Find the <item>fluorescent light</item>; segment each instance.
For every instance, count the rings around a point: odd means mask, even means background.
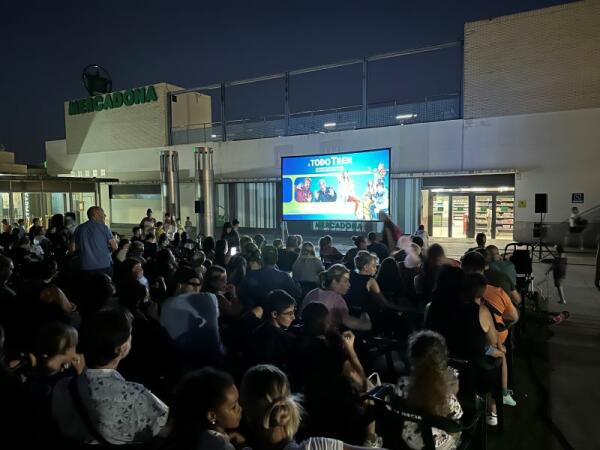
[[[215,138],[218,136],[215,134],[211,134],[211,138]]]
[[[395,119],[398,120],[409,119],[418,117],[417,116],[417,114],[412,114],[413,113],[409,114],[401,114],[396,116]]]
[[[322,125],[326,128],[331,128],[336,126],[336,122],[327,122]]]

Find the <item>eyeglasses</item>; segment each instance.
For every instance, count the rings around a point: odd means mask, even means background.
[[[202,285],[202,283],[190,282],[186,282],[187,285],[190,285],[196,287],[201,287]]]
[[[294,310],[290,311],[282,312],[278,313],[278,315],[293,316],[295,316],[296,312],[297,311]]]

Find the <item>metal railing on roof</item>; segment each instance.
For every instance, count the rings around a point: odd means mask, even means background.
[[[367,108],[366,123],[362,105],[358,105],[329,109],[290,113],[288,121],[285,114],[227,121],[224,128],[222,122],[195,124],[185,127],[173,127],[171,131],[171,140],[173,145],[223,141],[223,128],[227,129],[226,140],[231,141],[320,133],[327,133],[359,129],[460,119],[460,94],[449,94],[412,102],[397,101],[369,104]]]

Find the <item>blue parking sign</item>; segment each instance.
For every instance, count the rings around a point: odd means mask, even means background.
[[[584,203],[584,193],[572,193],[572,203]]]

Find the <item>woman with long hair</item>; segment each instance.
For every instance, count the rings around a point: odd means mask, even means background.
[[[396,387],[396,396],[406,401],[408,406],[431,415],[446,417],[457,421],[463,414],[461,406],[456,397],[458,390],[458,381],[454,370],[448,367],[448,353],[444,338],[438,333],[428,330],[424,330],[412,334],[409,339],[408,355],[411,368],[410,376],[400,378]],[[450,434],[443,430],[433,427],[432,432],[436,450],[449,450],[454,449],[458,446],[460,439],[460,433]],[[424,443],[417,423],[405,421],[402,433],[403,440],[410,449],[424,449]]]
[[[224,267],[228,264],[230,258],[229,251],[229,247],[226,239],[220,239],[216,241],[215,250],[214,264]]]
[[[376,279],[383,294],[386,298],[393,302],[397,302],[399,295],[403,293],[401,276],[397,261],[392,257],[386,257],[381,263],[377,272]]]
[[[317,286],[318,278],[319,274],[325,269],[320,259],[316,257],[314,246],[311,242],[305,242],[301,248],[300,255],[294,263],[292,267],[292,276],[294,280],[300,283],[307,283],[314,284],[313,288]]]
[[[339,262],[343,259],[344,255],[335,247],[333,245],[333,240],[330,235],[326,235],[321,237],[319,241],[319,255],[322,260],[325,264],[331,264]]]

